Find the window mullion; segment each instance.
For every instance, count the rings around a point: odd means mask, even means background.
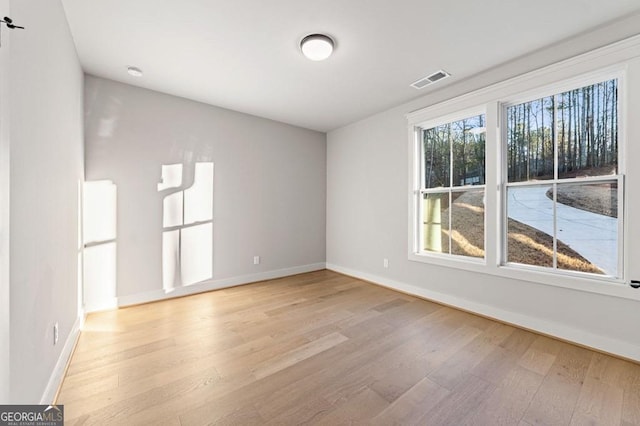
[[[553,242],[553,270],[558,268],[557,262],[558,252],[557,247],[558,249],[558,241],[557,237],[558,233],[557,218],[557,183],[554,183],[553,186]]]
[[[557,217],[557,183],[559,175],[558,171],[559,165],[558,132],[558,113],[559,95],[557,94],[553,96],[552,126],[553,132],[552,137],[552,141],[554,152],[553,156],[554,158],[554,172],[553,195],[553,269],[558,269],[558,241],[557,234],[558,236]]]
[[[485,255],[487,265],[493,270],[500,264],[504,256],[500,252],[504,246],[502,238],[504,234],[501,229],[503,221],[501,212],[503,212],[501,198],[504,188],[502,184],[504,174],[502,156],[503,152],[501,145],[503,140],[500,123],[504,122],[501,116],[503,109],[499,102],[489,102],[487,106],[485,118],[486,133],[485,138],[485,183],[484,187]]]
[[[448,191],[449,191],[448,224],[448,244],[449,254],[453,253],[452,252],[452,216],[453,202],[452,198],[453,180],[454,155],[453,140],[451,136],[451,124],[449,124],[449,142],[450,172],[449,170],[450,175],[449,177],[450,179]]]
[[[618,173],[617,185],[618,203],[617,207],[618,227],[618,275],[621,277],[627,277],[625,268],[629,262],[625,262],[624,250],[626,233],[624,231],[626,225],[624,218],[627,216],[624,214],[625,208],[624,192],[625,180],[623,175]]]
[[[558,151],[558,122],[558,113],[559,95],[554,95],[553,100],[553,109],[552,113],[553,127],[552,141],[554,150],[554,182],[557,182],[559,176],[558,172],[559,164]]]
[[[425,178],[426,174],[426,162],[425,158],[426,154],[425,147],[425,130],[417,126],[414,135],[416,146],[414,152],[418,152],[419,158],[415,163],[419,169],[418,176],[413,176],[417,181],[417,189],[415,192],[415,208],[417,212],[417,216],[414,221],[414,225],[417,231],[414,235],[414,247],[419,252],[423,252],[426,248],[424,242],[425,238],[424,219],[425,215],[424,204],[424,190],[426,186]]]
[[[426,171],[425,157],[426,155],[424,138],[425,140],[425,134],[423,129],[419,129],[415,131],[415,137],[418,149],[413,152],[417,151],[419,155],[419,173],[417,177],[418,181],[417,189],[426,187],[425,177]],[[424,244],[424,204],[422,191],[417,190],[415,196],[418,214],[414,226],[417,226],[417,235],[418,241],[414,241],[415,246],[420,253],[425,249]]]
[[[452,196],[452,191],[450,187],[449,189],[449,203],[448,214],[449,218],[448,223],[449,227],[448,234],[448,241],[449,254],[452,254],[452,241],[453,243],[452,236],[452,212],[453,208],[452,201],[453,203]]]

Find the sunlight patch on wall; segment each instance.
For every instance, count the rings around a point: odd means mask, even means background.
[[[191,167],[180,164],[162,165],[162,181],[158,186],[158,191],[164,194],[163,203],[163,288],[167,293],[178,287],[190,285],[213,278],[213,186],[214,166],[212,162],[200,162]],[[185,182],[192,182],[191,186],[185,187]]]
[[[112,181],[99,181],[85,182],[83,190],[83,241],[84,251],[83,268],[84,302],[87,311],[92,311],[117,307],[116,280],[116,221],[117,187]]]

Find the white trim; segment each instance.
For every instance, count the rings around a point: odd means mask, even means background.
[[[618,79],[618,90],[621,90],[621,82],[625,77],[627,66],[624,62],[611,65],[599,68],[593,71],[583,73],[548,84],[509,95],[501,97],[502,105],[505,111],[508,107],[537,100],[546,97],[554,97],[563,93],[611,80]]]
[[[617,190],[618,204],[617,216],[626,219],[622,220],[618,220],[618,251],[618,272],[620,276],[624,277],[630,284],[631,280],[628,269],[628,253],[632,251],[629,243],[630,239],[628,236],[628,225],[629,219],[628,210],[626,206],[626,201],[624,195],[626,190],[626,175],[619,177]],[[621,168],[620,164],[617,165]]]
[[[121,296],[115,299],[115,304],[103,309],[108,309],[157,301],[215,290],[272,279],[280,278],[293,275],[326,269],[326,263],[315,263],[306,265],[263,272],[222,279],[206,281],[188,286],[176,288],[169,292],[161,289],[139,293],[131,295]]]
[[[640,361],[640,346],[624,341],[574,328],[567,325],[509,311],[442,293],[432,291],[418,286],[363,272],[327,263],[327,269],[399,291],[491,318],[541,333],[555,337],[584,346],[616,355],[629,359]]]
[[[481,191],[485,191],[485,183],[480,185],[468,185],[462,186],[444,187],[424,188],[417,191],[420,195],[438,193],[446,193],[450,192],[453,193],[458,192]]]
[[[625,196],[625,192],[629,191],[626,184],[626,176],[628,172],[626,156],[629,150],[628,127],[628,105],[630,94],[628,90],[629,68],[628,64],[625,64],[625,69],[618,81],[618,96],[617,113],[618,117],[617,121],[618,125],[618,155],[617,174],[620,176],[618,186],[618,206],[617,217],[623,219],[618,221],[618,259],[619,257],[618,271],[619,275],[630,284],[631,278],[629,274],[629,254],[631,251],[630,237],[628,231],[628,225],[631,216],[626,206],[628,201]]]
[[[84,312],[80,312],[79,316],[77,317],[67,338],[50,377],[46,387],[40,400],[40,404],[53,404],[63,380],[67,366],[69,363],[81,329],[84,324],[85,314]]]
[[[427,130],[433,128],[443,125],[486,114],[486,109],[484,104],[478,105],[461,110],[457,110],[451,113],[431,118],[423,122],[411,122],[412,126],[418,127],[423,130]]]
[[[408,126],[408,183],[408,215],[407,219],[408,227],[408,253],[413,253],[418,250],[419,242],[422,237],[419,231],[420,229],[417,219],[422,212],[418,210],[418,206],[416,192],[420,185],[419,171],[421,168],[417,161],[421,161],[418,149],[417,138],[418,131],[416,126]]]

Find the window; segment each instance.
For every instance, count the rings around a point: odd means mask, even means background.
[[[631,296],[626,285],[636,266],[625,260],[635,241],[626,235],[629,222],[624,213],[634,202],[633,193],[626,192],[625,159],[627,138],[635,137],[636,129],[625,120],[627,101],[628,90],[626,80],[631,72],[626,61],[609,63],[610,57],[598,55],[591,60],[553,66],[518,77],[409,113],[407,117],[409,127],[408,260],[531,282],[624,297]]]
[[[505,135],[505,151],[503,155],[506,173],[504,263],[529,265],[567,271],[575,271],[621,278],[621,202],[622,178],[618,169],[618,79],[612,79],[565,92],[515,104],[507,104],[504,109]]]
[[[485,161],[485,116],[482,112],[451,121],[437,122],[416,129],[420,154],[420,188],[416,193],[418,210],[418,250],[422,253],[435,253],[484,259],[485,255],[484,209]]]

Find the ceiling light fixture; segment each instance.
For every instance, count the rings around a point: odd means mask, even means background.
[[[327,59],[332,54],[334,47],[334,43],[333,39],[326,35],[320,34],[310,34],[303,38],[300,43],[300,47],[303,54],[309,59],[315,61],[321,61]]]
[[[129,66],[127,69],[128,74],[135,77],[142,77],[143,73],[141,69],[137,68],[138,67]]]

